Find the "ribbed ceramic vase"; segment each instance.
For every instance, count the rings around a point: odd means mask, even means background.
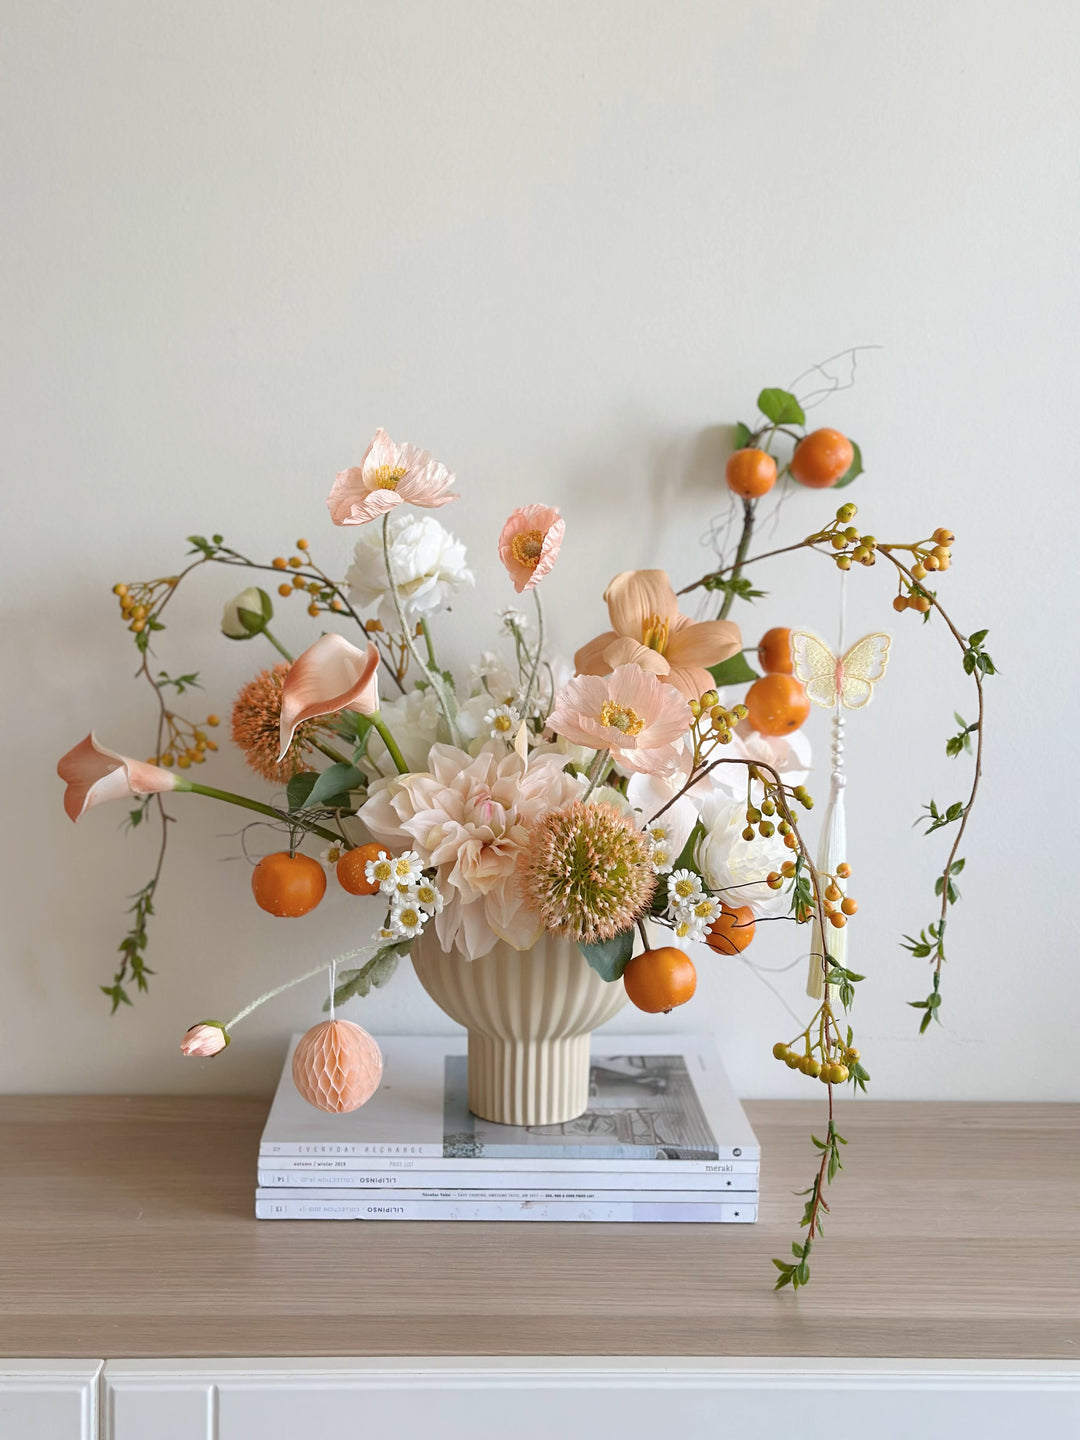
[[[575,943],[547,934],[530,951],[520,952],[501,942],[482,958],[471,960],[458,953],[442,951],[433,927],[413,947],[411,960],[422,985],[439,1007],[468,1030],[468,1104],[473,1113],[492,1122],[522,1126],[558,1124],[575,1118],[587,1110],[591,1032],[622,1009],[627,999],[622,983],[607,983],[590,968]]]

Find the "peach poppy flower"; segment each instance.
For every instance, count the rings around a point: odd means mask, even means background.
[[[161,767],[118,754],[101,745],[92,731],[84,740],[62,757],[57,766],[57,773],[67,786],[64,801],[65,810],[72,821],[78,821],[87,809],[108,800],[166,792],[178,788],[178,776]]]
[[[635,663],[619,665],[608,676],[577,675],[558,694],[547,725],[569,742],[607,751],[627,770],[654,775],[670,774],[679,767],[682,752],[677,742],[688,732],[693,719],[686,699],[669,684]]]
[[[604,594],[613,628],[582,647],[575,656],[575,667],[579,674],[604,675],[622,664],[633,663],[659,676],[665,682],[695,700],[714,685],[707,667],[719,663],[736,653],[741,647],[741,633],[737,625],[725,620],[696,622],[679,613],[678,600],[666,573],[660,570],[623,571],[612,580]]]
[[[326,633],[300,655],[289,669],[283,683],[280,716],[280,762],[287,752],[297,727],[307,720],[349,709],[364,715],[375,714],[379,708],[377,674],[380,658],[374,642],[361,651],[337,633]]]
[[[428,453],[407,443],[398,445],[380,427],[359,464],[337,474],[327,502],[332,520],[337,525],[361,525],[376,519],[394,507],[406,502],[425,508],[437,508],[460,497],[448,490],[455,476]]]
[[[498,541],[499,555],[518,593],[532,589],[551,572],[556,562],[565,531],[565,522],[556,508],[534,503],[513,511],[503,528]]]
[[[224,1025],[217,1021],[205,1021],[190,1027],[181,1041],[181,1054],[186,1057],[211,1057],[222,1052],[231,1042]]]

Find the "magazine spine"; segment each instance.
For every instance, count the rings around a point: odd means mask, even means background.
[[[391,1172],[386,1174],[345,1169],[258,1169],[258,1185],[268,1188],[338,1188],[383,1194],[435,1189],[448,1194],[518,1190],[525,1192],[571,1190],[575,1195],[588,1191],[643,1190],[660,1192],[690,1190],[706,1195],[758,1189],[758,1166],[737,1173],[712,1175],[672,1173],[626,1175],[615,1168],[608,1174],[592,1172],[466,1172]]]
[[[256,1219],[275,1220],[504,1221],[590,1223],[753,1223],[757,1217],[757,1200],[745,1203],[687,1204],[663,1202],[643,1202],[606,1204],[510,1202],[447,1203],[432,1201],[370,1201],[304,1196],[285,1200],[274,1194],[256,1197]]]
[[[322,1193],[342,1200],[373,1201],[429,1202],[442,1204],[517,1203],[556,1203],[605,1205],[644,1202],[694,1204],[717,1204],[723,1196],[724,1202],[746,1202],[758,1195],[755,1176],[755,1183],[736,1190],[688,1189],[655,1191],[648,1186],[624,1189],[596,1189],[581,1187],[554,1189],[543,1187],[512,1187],[485,1189],[451,1189],[436,1187],[389,1189],[374,1187],[312,1186],[310,1190],[294,1187],[293,1196]],[[261,1172],[258,1177],[260,1189],[276,1194],[283,1194],[286,1187]]]

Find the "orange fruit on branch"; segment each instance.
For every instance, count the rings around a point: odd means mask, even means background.
[[[762,450],[751,447],[735,451],[727,462],[725,475],[728,486],[736,494],[746,499],[761,498],[773,488],[777,477],[776,461]]]
[[[761,638],[757,651],[759,664],[765,674],[779,674],[790,675],[793,671],[793,660],[791,650],[791,630],[787,627],[775,627],[768,630]]]
[[[827,488],[833,486],[850,468],[855,455],[851,441],[839,431],[823,427],[807,435],[796,446],[789,467],[792,476],[800,483],[811,488]]]
[[[723,904],[721,913],[713,922],[706,935],[706,944],[716,952],[726,955],[735,955],[746,949],[754,938],[756,927],[752,911],[749,906],[733,907]]]
[[[803,686],[793,675],[772,673],[760,678],[752,684],[745,698],[749,723],[758,732],[767,736],[781,736],[791,733],[802,725],[810,713],[810,703]]]
[[[690,958],[682,951],[673,946],[646,950],[631,960],[624,971],[623,980],[628,997],[637,1008],[649,1013],[665,1013],[689,1000],[696,990],[696,970]]]
[[[311,857],[300,853],[276,852],[261,859],[252,872],[251,886],[257,904],[268,913],[281,918],[294,918],[304,915],[316,907],[322,899],[326,888],[326,875],[322,865]]]
[[[366,867],[369,862],[377,859],[380,853],[386,853],[386,847],[373,842],[360,846],[348,851],[338,860],[335,871],[339,884],[350,894],[365,896],[374,895],[379,889],[379,882],[369,882],[366,876]]]

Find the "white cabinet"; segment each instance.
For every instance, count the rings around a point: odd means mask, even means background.
[[[0,1437],[4,1440],[99,1440],[99,1391],[102,1361],[31,1360],[5,1361],[0,1357]]]
[[[657,1435],[676,1434],[683,1440],[713,1440],[721,1432],[741,1433],[762,1440],[787,1440],[815,1415],[843,1416],[842,1430],[877,1440],[954,1440],[956,1434],[979,1432],[981,1440],[1004,1440],[1036,1429],[1050,1438],[1080,1435],[1080,1368],[1070,1363],[976,1363],[659,1360],[617,1358],[580,1360],[552,1357],[532,1360],[458,1359],[110,1362],[105,1372],[106,1426],[102,1440],[294,1440],[305,1435],[332,1434],[335,1440],[369,1440],[372,1435],[397,1435],[407,1440],[435,1433],[443,1440],[541,1440],[656,1440]]]

